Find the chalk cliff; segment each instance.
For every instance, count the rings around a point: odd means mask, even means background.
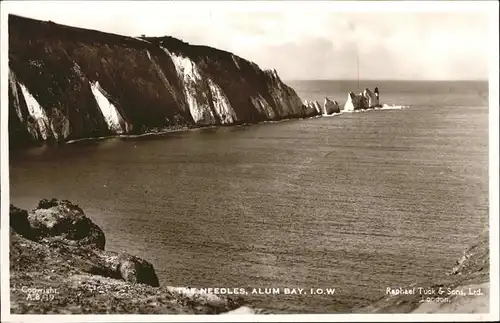
[[[191,45],[171,37],[128,37],[91,30],[72,27],[9,15],[9,119],[10,141],[12,146],[41,141],[66,141],[74,139],[122,134],[133,134],[202,126],[247,123],[307,116],[308,112],[295,91],[282,81],[275,70],[262,70],[254,63],[228,52],[205,46]]]

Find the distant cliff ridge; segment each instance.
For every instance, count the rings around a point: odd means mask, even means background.
[[[188,127],[250,123],[311,115],[294,90],[282,82],[275,70],[263,71],[255,64],[231,53],[204,46],[190,45],[172,37],[151,37],[135,38],[72,27],[10,15],[9,20],[9,132],[11,145],[42,141],[65,141],[82,138],[106,136],[120,134],[134,134]]]

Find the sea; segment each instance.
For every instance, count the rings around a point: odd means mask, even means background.
[[[150,136],[82,141],[55,147],[37,147],[10,152],[10,203],[22,208],[33,209],[41,198],[67,199],[79,205],[106,234],[106,249],[125,252],[142,257],[153,264],[162,285],[203,288],[245,289],[249,294],[244,296],[251,306],[273,313],[348,313],[385,296],[387,287],[396,288],[436,278],[451,270],[464,250],[488,224],[488,83],[479,81],[321,81],[288,81],[302,99],[323,101],[325,97],[344,104],[348,91],[360,92],[365,88],[379,87],[381,102],[396,108],[341,114],[336,116],[238,126],[218,127]],[[297,294],[285,294],[285,288],[294,289]]]

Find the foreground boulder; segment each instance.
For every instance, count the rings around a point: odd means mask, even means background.
[[[29,212],[28,216],[28,220],[33,230],[38,237],[48,239],[55,239],[71,245],[86,246],[103,250],[105,245],[105,236],[102,230],[87,217],[79,206],[72,203],[66,200],[60,201],[56,199],[49,200],[45,199],[40,201],[37,208]]]
[[[133,283],[143,283],[155,287],[159,287],[159,281],[152,264],[145,260],[125,253],[117,253],[107,251],[109,252],[100,252],[98,254],[105,270],[116,273],[117,276],[125,281]]]
[[[10,208],[11,229],[23,237],[45,245],[55,252],[66,255],[65,258],[71,258],[71,262],[76,268],[89,273],[123,280],[132,283],[142,283],[155,287],[159,286],[159,281],[152,264],[140,258],[124,253],[118,253],[104,250],[105,242],[105,236],[102,230],[86,216],[80,207],[66,200],[61,201],[56,199],[45,199],[40,201],[38,207],[28,213],[14,206]]]
[[[11,312],[17,314],[69,314],[104,314],[108,313],[149,314],[172,314],[176,313],[189,314],[216,314],[230,311],[240,307],[244,303],[240,298],[236,299],[214,295],[185,294],[170,287],[160,289],[159,281],[152,264],[145,260],[129,254],[104,250],[104,232],[88,218],[78,206],[68,201],[54,200],[42,200],[35,210],[27,212],[11,205],[10,258]]]

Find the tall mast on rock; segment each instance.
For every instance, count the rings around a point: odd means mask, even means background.
[[[358,44],[356,41],[355,45],[356,57],[356,62],[357,80],[357,85],[358,91],[360,90],[359,73],[359,51]],[[352,22],[348,22],[348,27],[352,34],[353,39],[357,39],[356,34],[356,27],[354,23]]]
[[[359,55],[358,51],[356,51],[356,55],[357,69],[357,85],[358,91],[360,90],[359,77]]]

